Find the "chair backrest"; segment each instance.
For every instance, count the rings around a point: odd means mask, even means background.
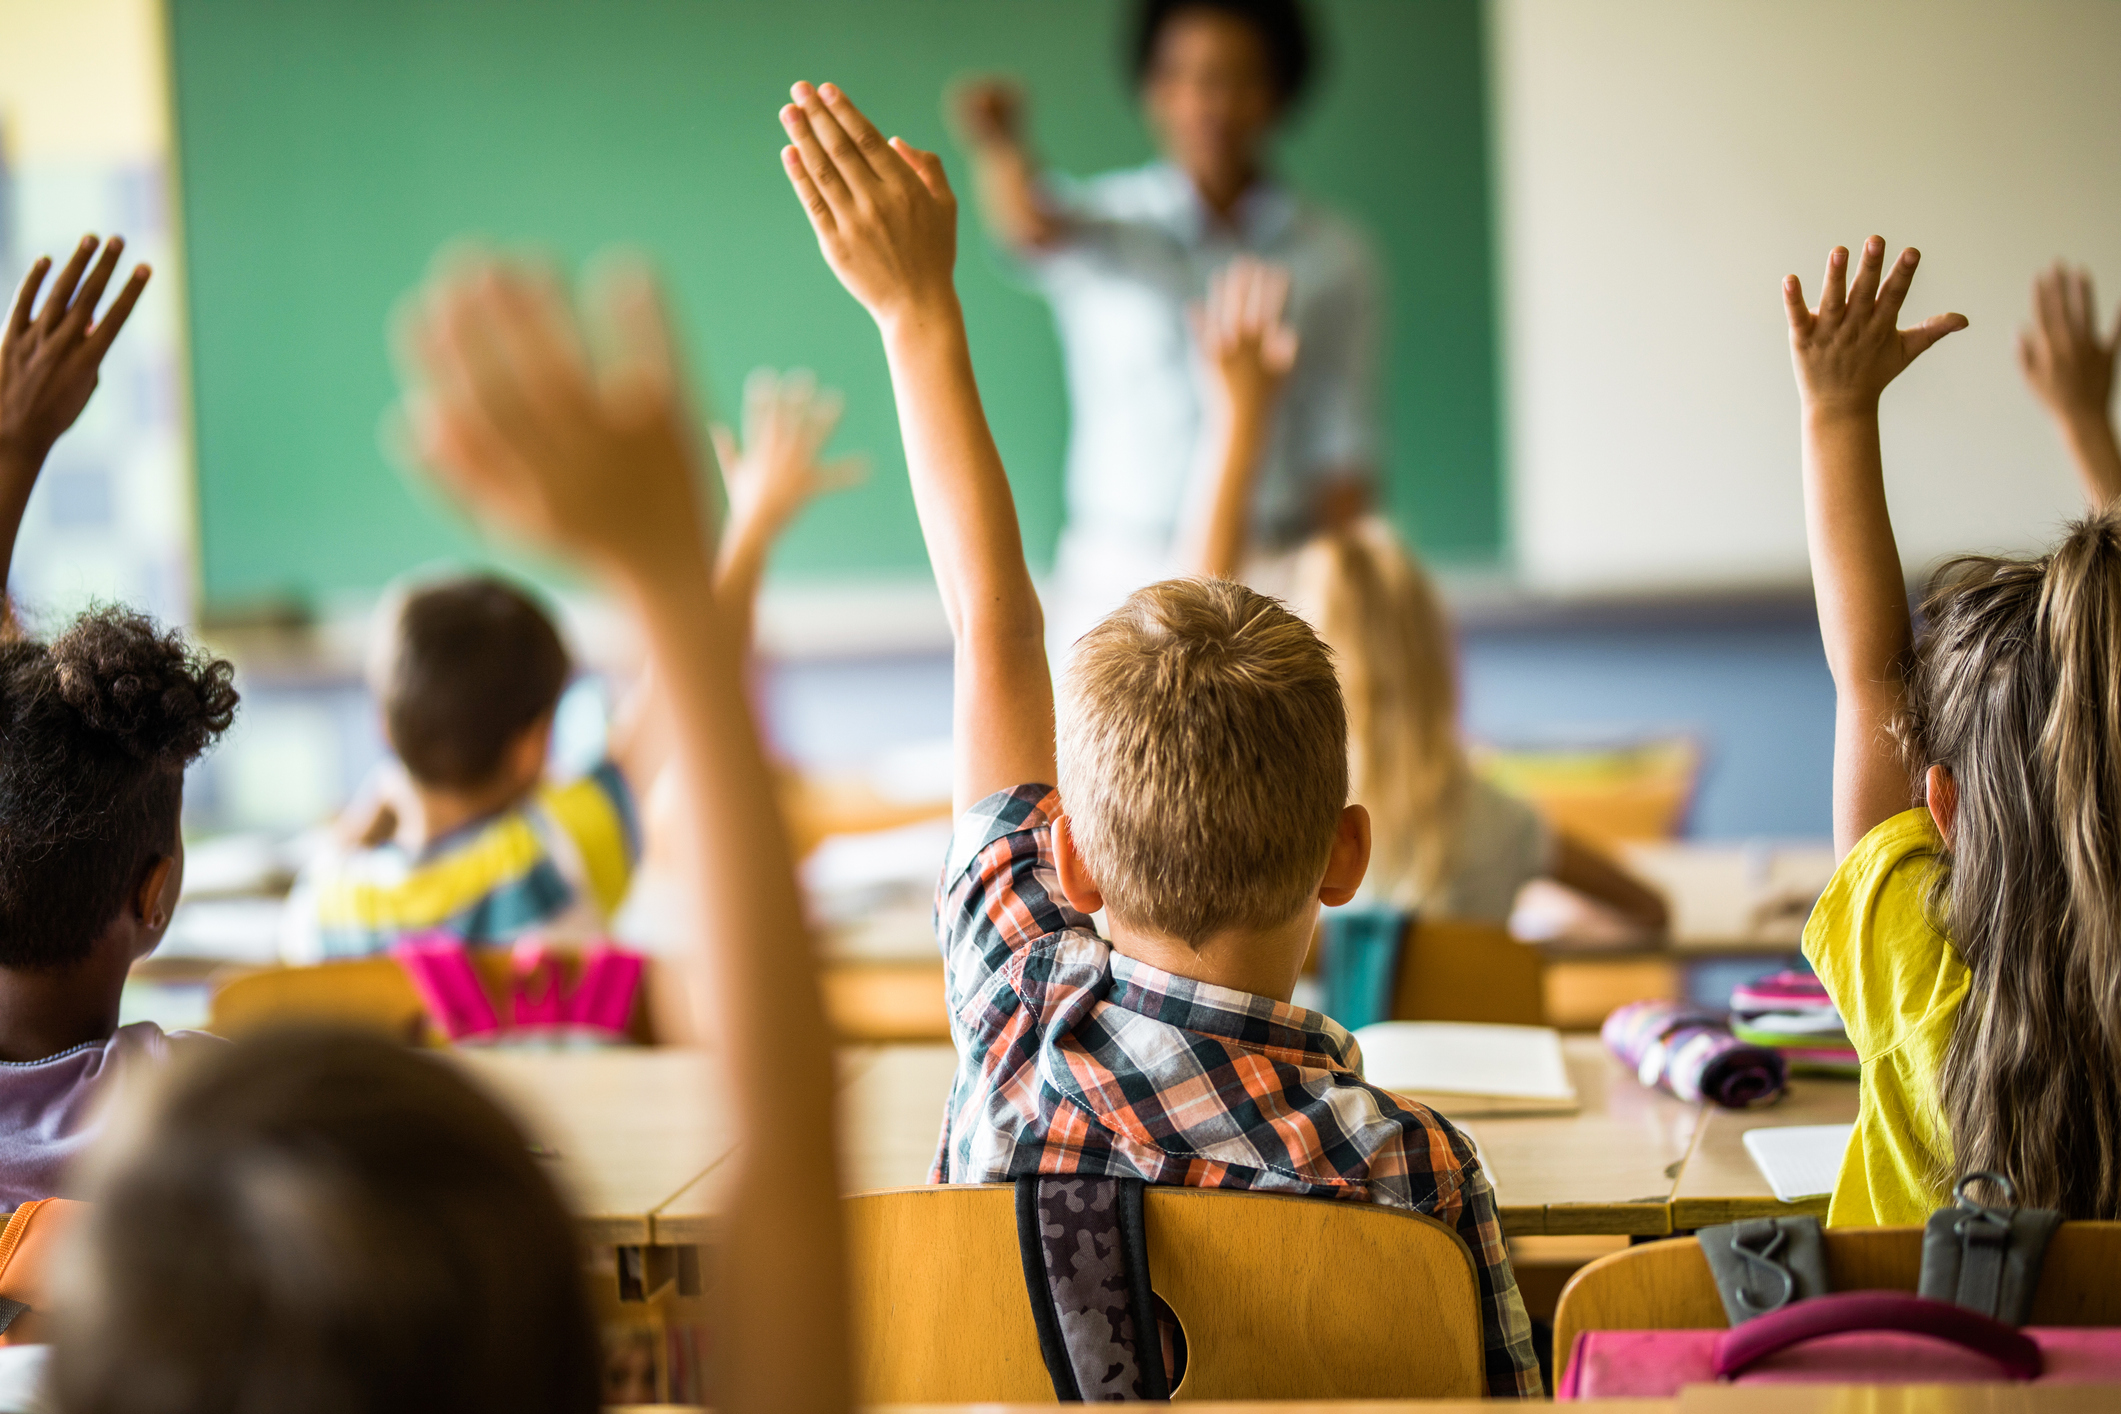
[[[1692,1237],[1647,1243],[1598,1259],[1580,1270],[1563,1290],[1555,1318],[1554,1347],[1558,1381],[1578,1333],[1589,1330],[1718,1329],[1729,1324],[1699,1241]],[[2059,1227],[2046,1254],[2029,1324],[2045,1326],[2121,1326],[2121,1285],[2112,1275],[2121,1269],[2121,1222],[2069,1222]],[[1835,1291],[1876,1289],[1915,1292],[1918,1284],[1922,1228],[1916,1227],[1830,1229],[1824,1233],[1829,1282]]]
[[[1517,940],[1498,924],[1441,919],[1414,921],[1402,950],[1390,1019],[1534,1025],[1546,1025],[1545,962],[1538,950]]]
[[[377,956],[305,965],[243,969],[217,975],[209,1003],[208,1031],[230,1039],[278,1024],[321,1023],[378,1031],[410,1044],[424,1044],[434,1040],[424,1006],[400,964],[389,956]],[[627,1037],[635,1042],[652,1045],[658,1038],[653,1018],[663,1013],[655,994],[669,984],[656,958],[648,958],[644,969],[641,992]],[[512,956],[506,947],[472,948],[471,956],[489,995],[498,999],[509,995]]]
[[[939,957],[932,960],[828,960],[821,969],[821,987],[828,1022],[838,1040],[852,1044],[938,1042],[952,1039],[943,965]]]
[[[1145,1221],[1152,1285],[1184,1326],[1189,1360],[1175,1398],[1245,1400],[1477,1397],[1484,1389],[1478,1297],[1472,1258],[1454,1231],[1430,1218],[1371,1205],[1225,1190],[1153,1187],[1145,1193]],[[857,1195],[847,1200],[851,1287],[858,1353],[858,1401],[863,1404],[1001,1402],[1051,1403],[1055,1396],[1041,1357],[1017,1244],[1013,1186],[938,1185]]]

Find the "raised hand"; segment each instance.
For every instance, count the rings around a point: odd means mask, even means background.
[[[1874,410],[1883,389],[1921,353],[1950,332],[1967,327],[1968,321],[1960,314],[1939,314],[1910,329],[1900,329],[1896,322],[1912,283],[1920,252],[1906,248],[1880,284],[1886,242],[1874,235],[1865,244],[1852,285],[1847,280],[1848,250],[1838,246],[1830,253],[1818,309],[1807,308],[1797,276],[1785,276],[1784,294],[1794,369],[1802,399],[1809,410]]]
[[[780,109],[781,121],[792,142],[782,152],[784,167],[806,210],[826,261],[842,283],[882,326],[956,309],[953,279],[957,207],[939,158],[895,138],[886,139],[835,85],[798,82],[791,90],[794,101]]]
[[[1011,145],[1021,142],[1025,103],[1022,88],[1013,80],[1002,76],[980,75],[953,84],[948,95],[948,111],[961,138],[968,146]]]
[[[1207,298],[1194,317],[1195,335],[1226,404],[1233,409],[1263,409],[1271,404],[1296,361],[1300,338],[1284,317],[1292,277],[1285,266],[1239,256],[1211,277]]]
[[[96,386],[101,362],[152,275],[148,265],[138,264],[99,322],[93,316],[124,249],[123,237],[114,236],[102,244],[102,257],[88,268],[100,242],[91,234],[82,241],[45,296],[41,309],[35,308],[36,297],[53,265],[49,257],[39,257],[22,281],[0,344],[0,456],[40,464],[55,442],[79,416]]]
[[[447,489],[481,520],[542,545],[573,553],[628,581],[669,570],[697,571],[707,556],[690,420],[670,333],[654,283],[638,266],[615,270],[592,291],[589,305],[611,354],[595,361],[560,282],[547,270],[488,254],[469,254],[446,261],[399,312],[401,362],[407,372],[406,409],[419,454]]]
[[[857,455],[820,463],[819,454],[840,420],[844,401],[835,390],[821,389],[807,369],[780,374],[769,368],[758,368],[747,378],[744,390],[742,446],[730,428],[718,424],[710,429],[729,502],[728,542],[742,539],[754,526],[770,541],[806,503],[820,495],[858,485],[866,473],[866,459]]]
[[[24,277],[0,338],[0,592],[4,592],[16,536],[37,476],[54,443],[78,418],[98,383],[100,365],[151,276],[150,267],[138,264],[99,322],[94,315],[125,247],[117,235],[102,244],[102,256],[89,268],[100,242],[86,235],[37,308],[36,299],[53,262],[41,256]]]
[[[2106,417],[2113,393],[2117,344],[2121,346],[2121,311],[2117,311],[2112,330],[2102,339],[2090,271],[2059,263],[2034,279],[2033,326],[2021,332],[2018,344],[2021,367],[2033,392],[2057,418]]]

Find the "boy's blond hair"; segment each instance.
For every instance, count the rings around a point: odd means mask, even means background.
[[[1284,923],[1317,893],[1349,792],[1345,709],[1330,652],[1307,625],[1277,601],[1228,581],[1172,580],[1141,589],[1076,644],[1059,693],[1058,783],[1077,847],[1117,919],[1194,945],[1227,928],[1263,929]]]

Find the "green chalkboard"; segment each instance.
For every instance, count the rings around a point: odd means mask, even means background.
[[[810,510],[775,559],[777,575],[859,577],[915,571],[924,564],[877,338],[824,267],[779,168],[776,109],[795,77],[838,80],[889,130],[946,154],[962,191],[966,168],[945,134],[938,96],[949,77],[975,68],[1013,71],[1030,87],[1040,148],[1058,169],[1085,174],[1145,160],[1150,149],[1119,68],[1122,0],[303,0],[170,0],[206,606],[321,602],[469,547],[457,526],[389,468],[377,430],[393,392],[383,333],[390,307],[445,240],[466,233],[539,247],[574,262],[616,242],[647,251],[668,277],[706,401],[727,409],[751,366],[806,366],[848,394],[840,446],[873,453],[871,483]],[[1393,300],[1387,405],[1391,510],[1436,556],[1491,561],[1503,550],[1484,77],[1479,0],[1316,0],[1331,63],[1319,95],[1287,137],[1282,166],[1299,187],[1368,225],[1387,259]],[[987,408],[1017,491],[1030,555],[1043,564],[1059,529],[1066,408],[1050,315],[971,226],[969,202],[960,281]]]

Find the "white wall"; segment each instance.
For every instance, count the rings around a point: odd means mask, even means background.
[[[2062,254],[2095,268],[2108,312],[2121,297],[2121,5],[2104,0],[1491,0],[1515,555],[1525,582],[1555,591],[1698,586],[1795,579],[1805,573],[1795,419],[1778,281],[1794,270],[1814,297],[1828,248],[1876,233],[1925,253],[1907,314],[1962,311],[1973,326],[1931,350],[1885,396],[1888,487],[1909,568],[1956,549],[2035,547],[2079,504],[2061,449],[2017,374],[2013,347],[2034,269]]]

